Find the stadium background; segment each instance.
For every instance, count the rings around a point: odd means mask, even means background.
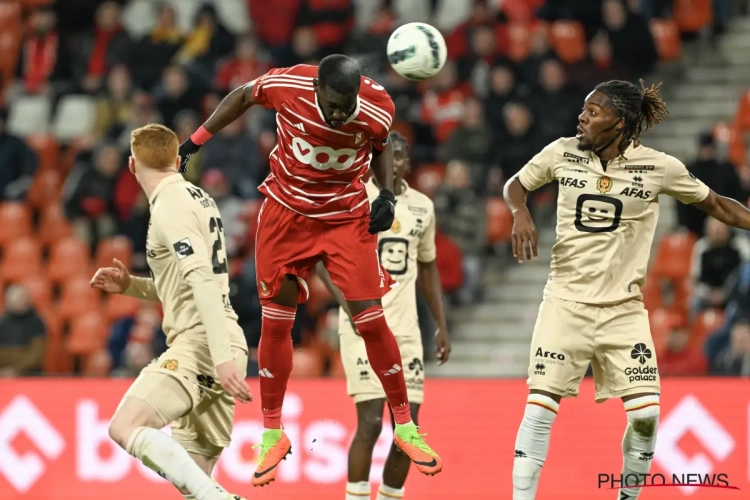
[[[583,98],[598,81],[615,78],[664,82],[663,92],[673,115],[643,142],[678,156],[715,191],[747,202],[750,186],[746,136],[750,128],[750,25],[746,1],[720,0],[498,0],[233,0],[197,1],[6,0],[0,3],[0,63],[4,100],[0,123],[0,364],[0,484],[0,497],[46,500],[176,496],[161,479],[144,470],[107,440],[106,425],[131,377],[164,348],[158,308],[123,297],[101,297],[87,286],[93,270],[117,257],[138,273],[146,272],[144,250],[149,206],[125,166],[129,131],[153,120],[174,128],[182,140],[208,116],[223,94],[273,67],[315,61],[334,51],[358,56],[368,74],[387,87],[397,105],[397,125],[413,144],[411,184],[434,198],[439,219],[438,254],[454,342],[453,360],[435,369],[429,345],[434,325],[421,313],[428,363],[427,400],[422,419],[447,468],[436,478],[409,477],[406,498],[510,498],[511,447],[523,407],[529,336],[549,265],[555,186],[534,195],[532,205],[541,233],[540,261],[522,268],[509,261],[507,241],[512,221],[501,199],[502,183],[548,142],[571,133]],[[722,473],[746,492],[750,486],[750,252],[746,238],[665,199],[646,294],[664,385],[661,431],[653,470],[671,474]],[[261,423],[256,402],[239,410],[234,443],[219,463],[218,479],[249,498],[343,498],[346,450],[355,422],[337,353],[336,310],[319,281],[313,280],[311,301],[301,308],[295,328],[295,375],[284,410],[296,452],[271,488],[251,492],[249,485]],[[253,266],[254,219],[260,203],[255,189],[267,171],[267,156],[275,140],[272,114],[257,108],[209,142],[191,164],[188,178],[202,185],[219,202],[230,243],[234,303],[251,346],[257,346],[260,318]],[[595,405],[589,380],[576,400],[566,402],[557,421],[540,494],[543,499],[614,498],[614,492],[597,489],[598,474],[618,474],[624,414],[618,402]],[[431,22],[446,33],[450,62],[437,78],[415,86],[389,73],[384,56],[386,38],[397,24],[416,20]],[[653,488],[643,498],[733,498],[746,493],[726,490]],[[376,451],[372,479],[377,482],[391,436],[386,428]]]

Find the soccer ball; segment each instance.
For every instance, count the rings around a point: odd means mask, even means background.
[[[445,41],[441,33],[431,25],[419,22],[412,22],[404,25],[395,30],[390,37],[387,46],[387,52],[389,63],[398,74],[408,79],[417,81],[431,78],[440,71],[446,62],[447,54],[447,49]]]

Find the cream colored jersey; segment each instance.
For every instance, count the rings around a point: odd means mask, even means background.
[[[378,249],[381,264],[399,284],[383,297],[382,302],[387,323],[396,337],[420,336],[417,311],[416,292],[416,283],[418,275],[418,262],[432,262],[436,259],[435,238],[435,215],[433,202],[425,195],[413,189],[404,181],[404,190],[396,197],[395,218],[391,229],[380,233]],[[339,311],[339,333],[344,334],[354,333],[344,310]],[[371,203],[379,195],[379,190],[372,179],[366,183],[367,193]]]
[[[703,201],[708,195],[709,188],[689,172],[683,163],[670,155],[642,146],[628,148],[622,157],[609,161],[606,167],[593,152],[577,150],[578,140],[574,138],[561,138],[543,149],[518,174],[519,181],[528,190],[535,190],[555,180],[560,181],[557,208],[557,237],[552,252],[551,272],[545,291],[564,300],[590,304],[611,304],[642,298],[640,288],[644,283],[659,212],[658,194],[667,194],[686,204]]]
[[[207,337],[193,297],[192,287],[183,279],[192,271],[202,266],[210,266],[222,292],[226,322],[226,334],[230,337],[230,345],[247,350],[247,343],[229,299],[228,263],[224,247],[223,226],[219,211],[213,199],[201,189],[176,174],[166,178],[159,183],[150,198],[151,212],[147,238],[147,259],[156,291],[164,309],[163,327],[169,347],[178,337],[180,341],[207,343]]]

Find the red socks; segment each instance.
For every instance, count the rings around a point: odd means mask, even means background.
[[[287,385],[292,369],[293,350],[291,332],[295,319],[296,309],[275,304],[267,304],[262,306],[262,326],[258,354],[260,382],[261,402],[264,419],[264,429],[281,429],[281,412]]]
[[[369,362],[382,384],[391,407],[397,424],[405,424],[411,421],[411,417],[403,371],[400,351],[396,340],[386,322],[382,306],[373,306],[353,317],[357,330],[365,342]]]

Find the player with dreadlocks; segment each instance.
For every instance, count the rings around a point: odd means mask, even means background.
[[[641,135],[663,120],[669,113],[659,94],[660,85],[645,87],[622,81],[600,83],[584,102],[576,137],[558,139],[546,147],[505,184],[504,197],[515,218],[512,234],[513,253],[520,263],[537,257],[537,232],[525,202],[528,193],[550,182],[559,181],[556,237],[549,276],[532,337],[528,383],[530,391],[516,442],[513,472],[513,500],[535,500],[539,476],[547,454],[551,428],[563,397],[574,397],[590,363],[593,368],[597,403],[613,398],[622,399],[628,422],[622,442],[623,468],[618,500],[637,499],[654,455],[659,414],[660,381],[648,319],[641,294],[659,212],[658,196],[666,193],[731,226],[750,230],[750,210],[735,200],[718,195],[688,171],[682,162],[671,156],[641,145]]]

